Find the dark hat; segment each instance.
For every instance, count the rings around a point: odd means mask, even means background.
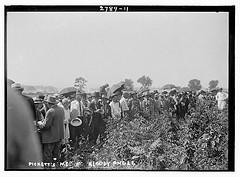
[[[164,94],[168,94],[168,91],[166,90],[164,90],[160,93]]]
[[[23,91],[24,89],[21,85],[20,83],[13,83],[11,86],[11,88],[15,90],[19,90]]]
[[[136,95],[138,93],[136,91],[132,91],[131,93],[130,91],[130,95]]]
[[[38,104],[43,103],[43,99],[39,99],[37,96],[35,99],[34,97],[34,104]]]
[[[52,104],[57,104],[58,103],[55,96],[49,95],[48,95],[47,99],[45,101]]]
[[[88,113],[92,114],[92,111],[87,107],[86,106],[83,110],[84,112],[88,112]]]
[[[81,95],[83,93],[79,90],[77,90],[76,93],[76,95]]]
[[[142,94],[138,94],[137,97],[139,99],[143,98],[144,96]]]
[[[87,93],[87,98],[91,98],[92,97],[91,93]]]
[[[104,99],[108,99],[106,94],[103,94],[101,98]]]
[[[84,91],[83,93],[82,91],[81,96],[86,97],[87,95]]]
[[[42,100],[44,100],[45,96],[43,95],[39,95],[38,98]]]
[[[119,95],[123,94],[122,93],[121,91],[117,91],[115,92],[110,96],[113,97]]]
[[[100,97],[100,96],[99,92],[93,92],[92,97]]]

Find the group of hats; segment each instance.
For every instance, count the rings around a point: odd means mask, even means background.
[[[39,96],[34,99],[34,103],[37,104],[39,104],[45,102],[52,104],[57,104],[58,102],[56,96],[50,95],[48,95],[46,99],[43,98],[46,98],[42,95]]]

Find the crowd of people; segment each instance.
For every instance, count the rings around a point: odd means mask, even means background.
[[[8,156],[8,168],[18,168],[29,165],[29,161],[38,160],[47,163],[59,162],[60,158],[60,149],[67,145],[78,148],[80,138],[83,138],[93,145],[104,142],[106,138],[106,122],[109,120],[119,121],[123,119],[130,121],[141,116],[148,120],[161,114],[166,114],[180,119],[185,117],[189,110],[196,108],[196,101],[215,100],[218,102],[218,109],[221,110],[225,108],[228,95],[220,89],[213,92],[207,92],[202,90],[196,93],[191,91],[183,92],[179,92],[174,88],[170,90],[157,91],[157,90],[152,91],[146,90],[145,92],[131,91],[123,89],[114,91],[109,97],[105,88],[90,94],[85,93],[79,90],[71,96],[58,95],[40,95],[34,98],[29,97],[22,94],[23,89],[19,83],[12,83],[8,88],[8,93],[15,93],[8,95],[8,106],[7,119],[16,119],[17,123],[19,114],[14,115],[13,110],[10,105],[14,99],[23,101],[28,106],[29,112],[28,116],[34,128],[32,134],[37,137],[38,141],[34,146],[39,144],[39,148],[36,153],[40,152],[41,156],[36,156],[32,159],[27,158],[23,162],[18,156],[14,158],[15,151],[10,151],[14,148],[7,146]],[[12,135],[13,128],[8,120],[8,135]],[[20,148],[17,153],[23,154]],[[22,133],[15,132],[18,137]],[[11,95],[17,95],[15,98]],[[18,160],[21,165],[17,164]]]

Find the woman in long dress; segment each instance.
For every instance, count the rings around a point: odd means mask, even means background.
[[[65,115],[64,122],[64,135],[63,144],[69,143],[70,134],[69,127],[70,111],[69,107],[70,101],[66,98],[65,97],[62,101],[62,103],[64,110]]]

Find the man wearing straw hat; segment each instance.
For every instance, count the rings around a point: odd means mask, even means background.
[[[46,113],[46,114],[45,118],[43,122],[39,122],[40,126],[42,126],[42,141],[44,149],[43,156],[44,162],[50,163],[53,162],[53,158],[57,158],[57,162],[59,160],[60,150],[60,143],[63,138],[64,140],[64,123],[63,125],[64,119],[64,111],[62,107],[57,106],[57,102],[55,97],[50,95],[49,95],[45,101],[49,106],[50,108]]]

